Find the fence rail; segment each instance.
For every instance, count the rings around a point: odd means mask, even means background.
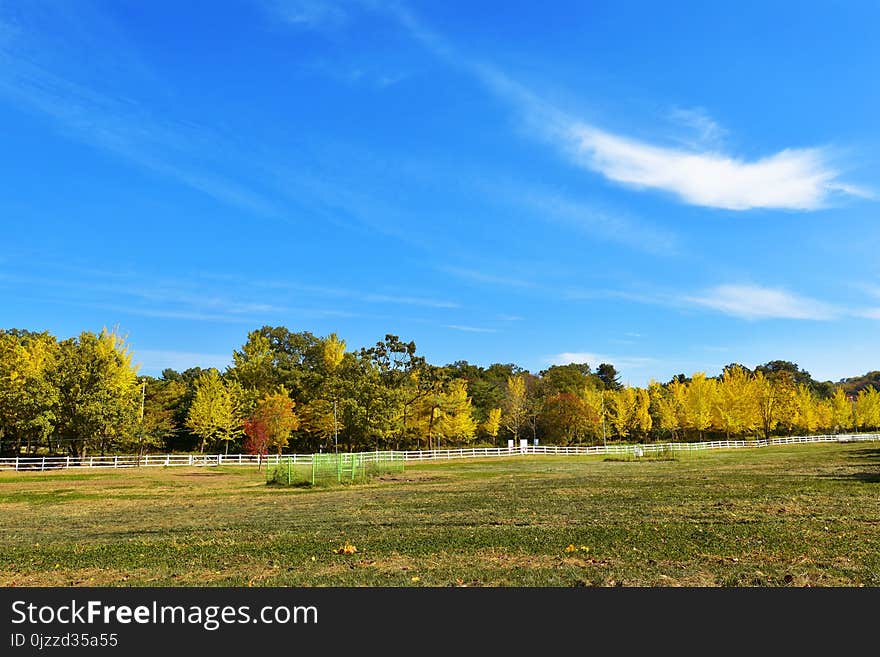
[[[864,433],[777,437],[766,440],[731,440],[696,442],[674,442],[627,445],[614,444],[591,446],[555,446],[529,445],[510,447],[448,449],[444,450],[388,451],[361,452],[365,461],[387,459],[389,455],[402,455],[405,461],[422,461],[504,457],[528,455],[623,455],[648,454],[671,451],[695,451],[721,449],[761,448],[769,446],[810,443],[880,441],[880,433]],[[74,468],[117,468],[195,466],[278,465],[280,459],[296,464],[311,465],[313,458],[311,454],[260,455],[243,454],[148,454],[143,456],[129,455],[75,457],[22,457],[0,458],[0,470],[39,471]]]

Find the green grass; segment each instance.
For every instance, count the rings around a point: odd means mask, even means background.
[[[3,474],[0,489],[0,585],[83,585],[187,586],[191,585],[484,586],[727,586],[880,586],[880,446],[874,443],[798,446],[677,454],[677,460],[604,461],[602,457],[531,457],[407,465],[406,473],[383,476],[366,484],[314,490],[265,485],[265,473],[249,467],[144,469],[140,470]],[[334,554],[347,540],[358,548],[354,555]]]

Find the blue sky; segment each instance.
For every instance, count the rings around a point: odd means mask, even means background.
[[[389,332],[414,341],[431,362],[514,362],[533,371],[563,362],[613,362],[632,385],[702,370],[715,375],[726,363],[791,359],[822,380],[880,370],[879,137],[877,2],[654,2],[456,3],[291,0],[203,3],[0,1],[0,218],[0,326],[53,331],[59,338],[112,325],[127,335],[143,373],[158,374],[164,367],[225,366],[251,330],[267,324],[323,335],[335,330],[353,348],[371,345]]]

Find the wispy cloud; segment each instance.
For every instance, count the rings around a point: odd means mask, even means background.
[[[420,43],[436,56],[471,75],[490,92],[507,101],[517,110],[526,124],[528,134],[553,145],[579,165],[612,181],[638,189],[652,189],[670,193],[687,204],[735,210],[762,208],[813,210],[827,206],[836,194],[873,197],[872,193],[840,180],[839,173],[831,164],[831,154],[826,147],[788,148],[751,160],[707,148],[706,141],[720,137],[720,130],[704,110],[685,110],[678,116],[702,130],[702,143],[686,149],[664,147],[608,131],[570,115],[542,99],[530,89],[497,67],[462,54],[452,43],[427,27],[408,9],[395,5],[386,10]]]
[[[687,129],[687,135],[682,137],[676,139],[688,147],[701,149],[710,148],[716,148],[721,146],[728,132],[713,119],[705,108],[701,107],[686,108],[674,107],[668,112],[668,118],[673,122]]]
[[[267,8],[276,16],[287,23],[296,26],[300,26],[311,29],[336,29],[346,24],[349,20],[349,12],[343,7],[342,3],[325,0],[272,0],[266,3]]]
[[[507,287],[526,289],[535,289],[540,287],[537,283],[523,279],[490,273],[472,269],[456,267],[440,267],[441,270],[458,278],[478,283]]]
[[[451,324],[449,325],[444,325],[444,327],[454,330],[473,333],[497,333],[497,329],[478,327],[469,326],[463,325],[457,325]]]
[[[755,285],[739,285],[729,284],[716,286],[699,295],[684,297],[684,301],[701,306],[714,309],[726,314],[747,319],[785,319],[830,320],[839,316],[840,310],[830,305],[811,298],[796,295],[782,288],[774,288]]]
[[[227,164],[222,153],[230,148],[212,130],[194,123],[168,120],[126,92],[102,87],[104,83],[95,73],[91,52],[108,47],[81,25],[74,33],[83,41],[71,42],[65,36],[47,35],[29,28],[29,19],[9,28],[8,20],[0,13],[0,32],[14,33],[14,38],[0,39],[0,97],[52,120],[60,134],[111,154],[139,167],[175,181],[227,204],[265,215],[276,215],[277,208],[267,195],[251,186],[221,173]],[[114,55],[127,62],[137,62],[138,58],[132,46],[116,39],[113,44]],[[137,76],[148,85],[155,84],[143,67],[132,64],[126,69],[127,77]]]
[[[519,202],[532,208],[547,220],[573,227],[601,240],[618,243],[648,253],[666,255],[674,254],[678,249],[678,239],[670,232],[653,226],[622,211],[611,210],[592,203],[573,200],[569,197],[549,191],[529,190],[521,190],[518,195]]]
[[[428,298],[395,296],[382,294],[369,294],[363,297],[365,301],[375,303],[385,303],[424,306],[434,308],[446,308],[451,309],[460,307],[458,303],[447,301]]]

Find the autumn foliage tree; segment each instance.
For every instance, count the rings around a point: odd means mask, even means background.
[[[265,428],[267,447],[276,449],[279,456],[288,444],[291,432],[299,427],[300,423],[299,419],[294,412],[294,402],[290,397],[286,389],[282,385],[275,392],[264,395],[257,404],[251,419],[262,424]]]

